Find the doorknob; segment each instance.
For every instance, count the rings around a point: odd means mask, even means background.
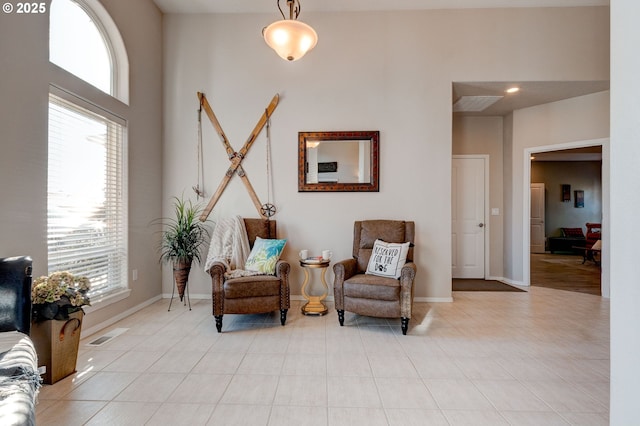
[[[478,226],[481,228],[484,227],[484,223],[480,223]]]

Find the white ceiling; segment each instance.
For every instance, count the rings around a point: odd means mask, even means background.
[[[303,14],[310,11],[327,12],[360,11],[404,10],[479,8],[545,7],[607,6],[610,0],[300,0]],[[164,13],[273,13],[279,15],[276,4],[277,0],[153,0]],[[286,9],[286,0],[280,0],[282,9]]]

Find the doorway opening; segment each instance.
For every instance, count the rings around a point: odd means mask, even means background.
[[[602,144],[589,144],[583,145],[579,144],[560,149],[532,152],[529,157],[529,188],[530,226],[529,241],[530,285],[598,295],[602,295],[601,257],[584,249],[594,242],[587,240],[587,235],[591,237],[596,234],[589,234],[587,225],[596,223],[601,226],[603,219],[603,177]]]

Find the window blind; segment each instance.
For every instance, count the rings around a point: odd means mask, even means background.
[[[95,300],[127,286],[127,210],[125,193],[124,156],[125,124],[105,114],[100,114],[58,96],[50,94],[49,100],[48,207],[47,231],[48,235],[48,272],[64,271],[89,277],[91,284],[90,296]]]

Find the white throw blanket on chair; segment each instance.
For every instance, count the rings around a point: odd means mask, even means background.
[[[250,247],[244,222],[240,216],[219,219],[213,232],[205,265],[205,272],[208,272],[214,262],[220,262],[224,264],[226,268],[225,277],[230,278],[255,275],[260,275],[260,272],[248,271],[242,270],[250,253]]]

